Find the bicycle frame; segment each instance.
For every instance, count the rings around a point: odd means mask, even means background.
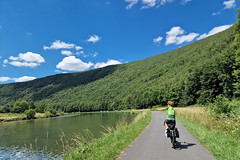
[[[172,146],[172,148],[176,149],[175,148],[176,144],[176,138],[175,131],[174,130],[170,130],[170,138]]]

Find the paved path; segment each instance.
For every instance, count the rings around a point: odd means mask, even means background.
[[[190,134],[183,126],[177,123],[176,127],[178,128],[181,137],[177,139],[178,143],[175,150],[171,146],[170,139],[167,139],[164,134],[165,127],[163,125],[166,115],[156,111],[152,112],[153,116],[152,120],[148,126],[136,140],[127,148],[125,150],[120,156],[117,160],[214,160],[215,158],[197,141],[195,137]]]

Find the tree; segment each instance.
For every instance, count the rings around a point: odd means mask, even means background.
[[[236,33],[234,41],[232,45],[233,50],[235,50],[235,61],[233,74],[234,80],[233,86],[235,90],[234,89],[234,93],[236,97],[240,96],[240,47],[239,49],[240,43],[240,9],[238,9],[238,17],[237,15],[238,19],[236,24],[235,22],[235,33]]]
[[[24,113],[26,114],[27,119],[31,119],[35,118],[35,115],[36,113],[34,109],[28,109],[30,110],[26,110]]]

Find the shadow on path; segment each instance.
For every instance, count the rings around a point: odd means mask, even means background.
[[[192,146],[197,145],[194,143],[181,142],[177,142],[176,147],[175,149],[178,150],[187,149]]]

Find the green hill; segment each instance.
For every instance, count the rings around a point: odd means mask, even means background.
[[[231,98],[235,95],[234,83],[236,88],[237,81],[235,80],[237,76],[233,74],[237,70],[236,63],[237,56],[239,56],[236,52],[240,45],[236,45],[239,40],[236,35],[238,34],[237,24],[225,31],[169,52],[161,54],[142,60],[130,63],[111,66],[78,73],[68,74],[60,74],[34,80],[29,82],[6,84],[0,85],[0,105],[12,104],[18,100],[24,100],[38,104],[43,104],[46,106],[70,112],[71,111],[110,110],[132,108],[144,108],[155,105],[165,105],[168,100],[173,100],[179,106],[189,105],[198,103],[202,104],[213,101],[216,96],[221,95]]]

